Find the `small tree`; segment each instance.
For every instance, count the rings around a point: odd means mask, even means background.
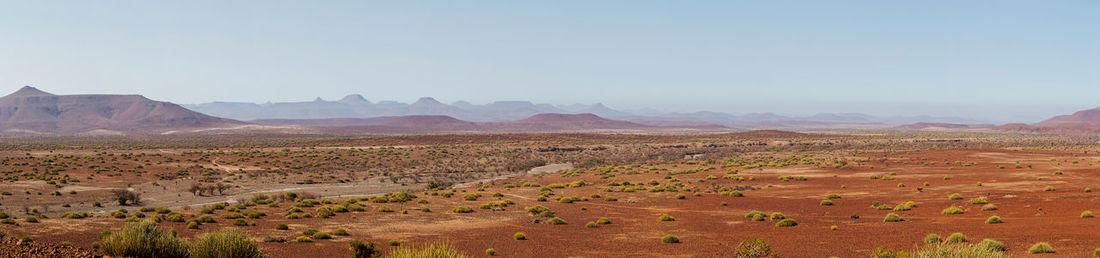
[[[363,242],[356,240],[354,240],[349,243],[353,258],[372,258],[381,256],[381,252],[379,248],[375,246],[373,242]]]
[[[215,187],[220,195],[224,195],[224,191],[230,187],[229,185],[219,182],[215,184]]]
[[[199,196],[201,193],[202,188],[200,184],[196,182],[191,184],[188,190],[190,192],[194,194],[192,195]]]
[[[115,189],[110,192],[115,195],[116,199],[120,205],[126,205],[128,202],[132,204],[141,204],[141,198],[140,194],[129,190],[119,189]]]

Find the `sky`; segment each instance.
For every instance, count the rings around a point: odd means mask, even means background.
[[[57,94],[141,94],[150,98],[186,104],[219,101],[264,102],[334,100],[355,92],[372,101],[387,100],[410,102],[427,95],[444,102],[464,100],[477,104],[501,100],[523,100],[553,104],[602,103],[615,109],[651,109],[683,112],[705,110],[733,113],[770,112],[785,114],[811,114],[821,112],[856,112],[877,115],[914,115],[957,116],[1000,122],[1030,122],[1100,105],[1100,1],[808,1],[562,1],[4,1],[0,10],[0,91],[13,91],[27,84]]]

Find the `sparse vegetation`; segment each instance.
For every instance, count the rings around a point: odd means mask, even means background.
[[[947,215],[954,214],[963,214],[964,212],[965,211],[960,208],[955,206],[951,206],[941,211],[941,214]]]
[[[998,224],[1003,223],[1002,219],[998,216],[994,216],[996,215],[989,217],[986,221],[985,219],[985,224]]]
[[[956,232],[949,235],[944,241],[948,243],[961,243],[966,242],[968,241],[965,235]]]
[[[903,221],[902,217],[895,213],[891,213],[887,214],[884,220],[884,222],[899,222]]]
[[[1053,253],[1055,252],[1052,246],[1049,244],[1045,242],[1038,242],[1033,245],[1028,249],[1028,253],[1032,254],[1036,254]]]
[[[785,219],[783,219],[776,223],[776,226],[779,227],[793,227],[798,225],[798,224],[795,220],[787,218]]]
[[[937,234],[931,233],[927,235],[926,236],[923,241],[925,243],[939,243],[943,241],[939,235]]]
[[[264,256],[258,243],[254,242],[246,233],[232,229],[226,229],[218,231],[204,234],[196,239],[190,246],[190,256],[194,258],[210,258],[233,257],[249,258],[250,257],[259,258]]]

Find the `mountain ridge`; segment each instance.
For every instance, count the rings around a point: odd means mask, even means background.
[[[0,129],[6,134],[119,134],[152,133],[183,128],[201,128],[222,126],[243,125],[243,122],[210,116],[184,108],[173,103],[151,100],[140,95],[118,95],[96,94],[74,95],[55,95],[30,86],[26,86],[11,94],[0,97]]]
[[[884,128],[918,122],[957,123],[988,123],[983,121],[952,117],[912,116],[896,116],[882,117],[856,113],[819,113],[807,116],[788,116],[771,113],[756,113],[736,114],[708,111],[701,111],[689,113],[654,113],[641,114],[613,109],[601,103],[564,105],[538,104],[521,100],[503,100],[477,105],[461,100],[446,104],[430,97],[423,97],[412,103],[389,101],[370,102],[361,94],[350,94],[337,101],[320,100],[300,102],[284,102],[259,104],[235,102],[213,102],[183,106],[189,109],[214,116],[231,118],[246,121],[253,120],[358,118],[395,117],[413,115],[441,115],[472,122],[498,122],[520,120],[534,115],[547,113],[576,114],[590,113],[606,118],[630,121],[642,124],[674,125],[709,124],[750,129],[771,128],[798,129],[875,128]]]

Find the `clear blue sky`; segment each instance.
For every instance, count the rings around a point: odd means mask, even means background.
[[[883,115],[905,114],[955,115],[1001,121],[1027,121],[1100,105],[1100,1],[548,1],[148,1],[5,1],[0,9],[0,89],[14,90],[26,84],[60,94],[93,93],[128,93],[181,103],[219,101],[291,101],[338,98],[350,93],[361,93],[371,100],[411,101],[426,95],[447,102],[461,100],[483,103],[495,100],[527,100],[561,104],[602,102],[616,109],[651,108],[680,111],[773,112],[800,114],[823,112],[860,112]]]

